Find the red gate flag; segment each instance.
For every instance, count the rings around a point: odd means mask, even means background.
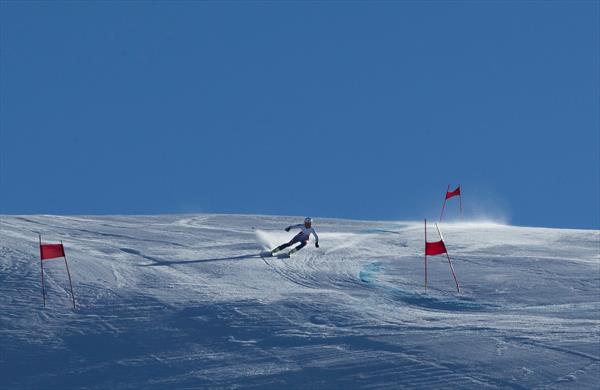
[[[42,260],[46,260],[61,257],[65,257],[65,254],[63,244],[40,244],[40,255]]]
[[[425,288],[427,288],[428,282],[428,275],[427,256],[433,256],[442,254],[446,254],[451,271],[456,284],[457,292],[461,293],[458,281],[452,264],[441,233],[437,224],[435,224],[437,230],[441,240],[434,242],[427,242],[427,221],[425,218],[424,222],[425,231],[425,251],[424,262],[425,284]],[[457,190],[460,191],[459,187]]]
[[[443,204],[442,210],[440,216],[440,223],[442,220],[447,200],[453,197],[458,196],[459,198],[460,214],[462,218],[462,198],[460,185],[458,185],[456,189],[454,191],[450,191],[450,185],[448,185]]]
[[[73,289],[71,276],[62,240],[60,244],[42,244],[41,233],[39,236],[40,258],[42,293],[43,297],[44,307],[46,306],[45,286],[44,277],[44,270],[43,261],[45,260],[63,257],[64,259],[70,286],[72,300],[74,309],[76,308],[75,299]]]
[[[460,196],[461,194],[460,186],[458,186],[455,190],[450,192],[448,190],[446,193],[445,199],[447,199],[451,198],[455,196]]]
[[[426,255],[431,256],[447,253],[446,247],[445,246],[444,241],[440,240],[441,241],[433,242],[426,242],[425,253]]]

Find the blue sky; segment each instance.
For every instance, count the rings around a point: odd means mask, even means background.
[[[577,2],[222,2],[2,2],[0,6],[0,214],[136,214],[210,212],[304,215],[372,219],[404,219],[437,218],[447,184],[462,184],[465,211],[469,216],[503,218],[518,225],[593,228],[600,226],[600,26],[600,2]],[[449,217],[459,206],[450,203]]]

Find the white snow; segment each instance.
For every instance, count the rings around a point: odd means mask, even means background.
[[[314,241],[290,259],[262,258],[258,254],[288,240],[294,235],[281,229],[303,219],[291,217],[224,215],[123,216],[47,216],[0,216],[0,388],[226,388],[241,387],[286,388],[596,388],[600,378],[600,231],[516,227],[487,222],[444,223],[440,225],[462,288],[458,295],[445,256],[429,257],[429,289],[423,289],[423,222],[384,222],[314,219],[322,248],[314,248]],[[64,241],[75,288],[77,310],[72,309],[63,259],[44,261],[48,306],[42,306],[38,234],[47,242]],[[427,232],[431,241],[438,238],[433,224]]]

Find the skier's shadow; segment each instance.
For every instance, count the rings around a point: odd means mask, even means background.
[[[223,261],[232,261],[249,259],[256,258],[261,258],[260,254],[248,254],[250,255],[245,255],[229,257],[215,258],[202,259],[194,260],[179,260],[175,261],[163,260],[155,258],[151,258],[147,256],[144,256],[145,258],[154,262],[153,264],[142,264],[139,266],[166,266],[188,264],[205,263]]]

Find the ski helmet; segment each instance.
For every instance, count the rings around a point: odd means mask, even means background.
[[[310,224],[312,223],[312,219],[310,217],[306,217],[304,221],[305,224]]]

